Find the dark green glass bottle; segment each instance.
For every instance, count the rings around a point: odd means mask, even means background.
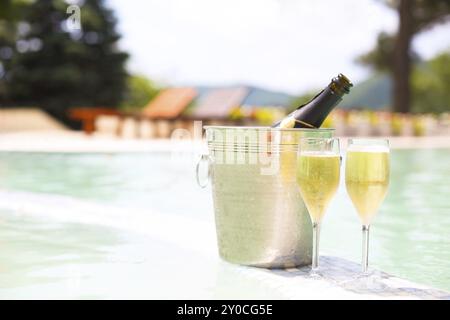
[[[313,99],[299,107],[282,120],[274,124],[272,127],[285,128],[319,128],[322,124],[327,116],[342,99],[344,94],[348,94],[353,85],[347,77],[340,73],[337,77],[333,78],[329,85],[314,97]]]

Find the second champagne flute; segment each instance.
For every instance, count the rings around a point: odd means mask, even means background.
[[[349,139],[346,163],[346,189],[354,205],[362,223],[363,245],[362,268],[362,273],[368,275],[369,238],[369,227],[386,195],[388,187],[390,171],[389,158],[389,142],[385,139]]]
[[[335,138],[305,138],[300,139],[297,162],[297,182],[301,196],[307,208],[312,221],[313,229],[313,246],[312,269],[312,275],[318,275],[317,270],[319,266],[319,250],[320,228],[323,217],[330,202],[338,188],[340,176],[340,159],[339,140]]]

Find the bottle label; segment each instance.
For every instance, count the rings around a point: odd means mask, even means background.
[[[294,119],[296,123],[299,123],[309,128],[310,128],[316,129],[317,128],[312,125],[306,122],[302,121],[298,119]]]

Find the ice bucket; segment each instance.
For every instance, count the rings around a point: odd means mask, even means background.
[[[219,254],[226,261],[237,264],[269,268],[286,268],[311,264],[312,238],[312,224],[308,213],[299,193],[296,183],[296,158],[298,142],[301,137],[332,137],[334,129],[276,129],[265,127],[246,127],[206,126],[206,138],[208,146],[208,155],[203,155],[197,166],[197,180],[201,185],[201,166],[208,165],[212,189]]]

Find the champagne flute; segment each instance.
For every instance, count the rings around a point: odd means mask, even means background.
[[[347,152],[346,167],[345,171],[346,189],[356,209],[362,224],[363,249],[362,258],[362,273],[367,275],[368,269],[369,241],[369,228],[371,223],[386,195],[388,187],[390,170],[389,157],[389,141],[386,139],[349,139]]]
[[[319,263],[319,251],[320,229],[321,223],[327,208],[338,188],[340,176],[340,157],[339,140],[335,138],[301,138],[299,144],[297,163],[297,182],[301,196],[307,208],[312,221],[313,229],[313,246],[312,269],[312,275],[319,275],[318,271]]]

